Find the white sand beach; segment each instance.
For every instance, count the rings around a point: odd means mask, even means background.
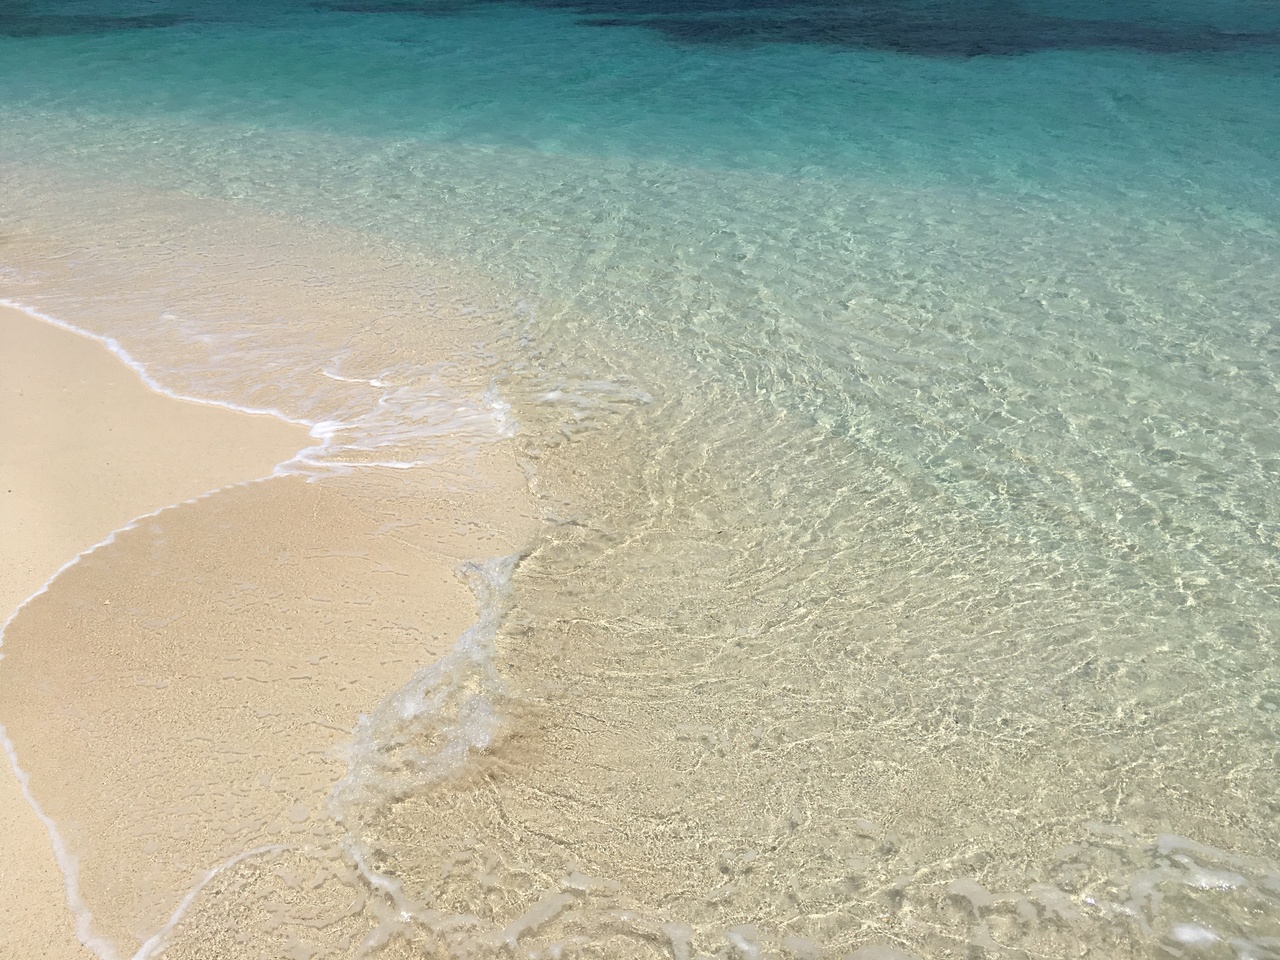
[[[36,801],[55,822],[79,865],[78,894],[92,915],[91,936],[128,957],[166,924],[181,899],[213,867],[256,847],[303,841],[324,844],[333,825],[324,814],[324,798],[344,769],[340,750],[359,716],[441,652],[475,619],[475,601],[453,569],[463,559],[513,550],[511,518],[522,515],[523,480],[511,465],[485,464],[478,492],[423,491],[420,471],[373,471],[316,483],[288,475],[249,485],[312,441],[299,425],[160,396],[99,343],[9,309],[0,311],[0,392],[6,416],[0,421],[0,604],[7,615],[69,560],[135,519],[177,503],[67,569],[8,624],[0,667],[0,712]],[[48,835],[6,768],[0,789],[0,849],[11,852],[0,866],[0,940],[23,958],[84,958]]]
[[[5,410],[0,425],[0,608],[5,618],[66,562],[136,517],[225,485],[266,475],[310,441],[305,429],[265,416],[253,417],[213,407],[175,401],[154,392],[101,343],[43,322],[13,309],[0,307],[0,402]],[[23,797],[7,763],[0,781],[0,876],[0,941],[13,945],[13,955],[34,958],[87,957],[78,941],[48,834]]]

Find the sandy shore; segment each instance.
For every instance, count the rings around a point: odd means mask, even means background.
[[[510,553],[527,530],[523,479],[500,453],[423,478],[424,471],[375,471],[313,483],[289,476],[236,487],[184,504],[207,491],[266,475],[310,440],[299,426],[158,396],[100,344],[9,310],[0,310],[0,399],[0,607],[8,614],[66,561],[136,517],[175,503],[72,566],[16,616],[5,633],[0,675],[0,713],[37,799],[79,861],[79,891],[92,916],[92,933],[129,957],[171,917],[179,901],[213,867],[262,846],[332,845],[333,823],[323,814],[324,798],[345,767],[340,753],[358,716],[444,650],[475,617],[475,601],[453,570],[461,559]],[[6,769],[0,787],[0,939],[17,958],[84,958],[47,835]],[[227,900],[209,907],[210,915],[236,906]]]
[[[8,615],[67,561],[138,516],[226,485],[270,474],[274,466],[310,442],[306,430],[268,417],[252,417],[213,407],[178,402],[155,393],[103,345],[0,306],[0,405],[0,621]],[[79,943],[48,836],[20,791],[7,762],[0,776],[0,867],[0,941],[11,946],[15,957],[52,958],[89,956]]]

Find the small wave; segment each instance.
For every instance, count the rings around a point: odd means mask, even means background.
[[[360,717],[348,754],[348,773],[333,789],[329,802],[331,814],[345,831],[344,851],[372,889],[386,896],[394,906],[395,923],[380,922],[366,941],[366,948],[384,942],[409,920],[419,915],[422,908],[410,899],[397,878],[374,868],[371,848],[361,829],[365,821],[387,804],[414,792],[440,783],[461,769],[474,752],[490,749],[502,735],[505,688],[494,664],[495,640],[520,555],[513,555],[480,562],[466,562],[458,568],[476,596],[479,614],[477,622],[462,634],[451,653],[418,671],[409,682],[382,701],[370,715]]]
[[[391,374],[384,379],[343,376],[339,359],[318,371],[328,379],[361,388],[358,393],[341,398],[329,416],[307,417],[289,413],[278,407],[259,407],[178,391],[166,386],[147,364],[137,359],[114,337],[97,334],[14,300],[0,297],[0,305],[102,344],[127,366],[153,391],[173,399],[254,415],[264,415],[307,428],[317,443],[277,466],[275,473],[318,476],[369,467],[408,468],[428,465],[466,445],[478,445],[514,436],[518,428],[510,409],[493,383],[477,398],[453,390],[427,372],[406,383]],[[230,357],[231,351],[224,348],[215,354],[220,365],[236,358],[243,365],[263,358],[251,356]]]

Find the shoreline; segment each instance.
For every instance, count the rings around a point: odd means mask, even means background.
[[[161,395],[103,339],[7,302],[0,303],[0,335],[6,346],[0,365],[0,394],[7,409],[0,441],[0,480],[4,488],[0,576],[0,636],[31,600],[49,589],[64,571],[136,519],[220,487],[266,475],[308,441],[299,427],[270,419],[194,407]],[[22,793],[7,756],[0,782],[0,847],[13,852],[0,871],[0,902],[5,920],[0,938],[21,946],[26,957],[83,958],[93,955],[76,937],[76,920],[67,903],[66,883],[45,825]],[[207,430],[216,418],[218,451],[198,463],[181,462],[194,452],[182,439],[189,429]],[[95,461],[104,468],[100,477],[75,468]],[[4,672],[4,649],[0,646],[0,673]]]
[[[276,469],[316,441],[300,426],[210,403],[189,403],[163,391],[104,338],[0,304],[0,332],[8,346],[0,368],[0,388],[9,411],[0,464],[5,500],[1,602],[6,623],[0,662],[0,715],[36,801],[58,828],[78,865],[85,912],[74,917],[47,833],[10,772],[0,777],[0,846],[17,854],[0,873],[0,938],[32,958],[152,955],[186,909],[196,930],[209,871],[234,866],[265,846],[332,848],[334,828],[322,811],[328,792],[343,773],[336,761],[358,718],[449,647],[476,619],[475,601],[453,568],[468,558],[513,552],[529,513],[522,476],[508,456],[485,450],[464,464],[474,491],[432,481],[428,471],[363,470],[314,482]],[[233,812],[219,799],[229,786],[238,798]]]

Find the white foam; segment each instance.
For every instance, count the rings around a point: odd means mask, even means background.
[[[502,933],[501,939],[513,952],[517,949],[520,938],[536,931],[558,916],[574,902],[574,898],[571,894],[560,892],[545,895],[523,914],[507,926]]]
[[[200,893],[208,884],[223,872],[245,861],[256,857],[274,853],[279,853],[298,848],[288,845],[267,845],[248,850],[236,855],[208,870],[205,874],[187,893],[175,908],[163,927],[145,941],[130,960],[151,960],[162,952],[172,932]]]
[[[94,333],[7,298],[0,298],[0,306],[18,311],[56,327],[85,337],[103,345],[113,353],[141,379],[143,383],[156,393],[181,401],[216,407],[253,415],[269,415],[285,422],[310,428],[315,425],[304,420],[293,418],[276,409],[252,408],[224,401],[181,394],[167,388],[152,376],[145,365],[136,359],[114,338]]]
[[[454,648],[441,659],[422,668],[407,683],[384,699],[371,714],[360,716],[348,754],[348,773],[334,788],[330,803],[335,816],[341,823],[360,807],[397,798],[416,788],[439,781],[458,768],[471,752],[488,748],[493,743],[501,723],[496,701],[502,697],[503,685],[492,663],[496,633],[503,613],[503,603],[520,555],[462,564],[458,569],[477,597],[479,620],[461,635]],[[421,752],[412,741],[435,734],[440,745],[430,753]]]
[[[754,927],[747,925],[736,925],[726,930],[725,935],[727,940],[740,960],[761,960],[761,948],[757,941],[758,935]]]
[[[76,934],[81,943],[102,960],[118,960],[118,955],[113,945],[92,931],[92,915],[79,892],[79,874],[77,861],[67,848],[53,820],[45,814],[30,792],[28,776],[19,764],[15,749],[4,727],[0,725],[0,738],[12,769],[24,797],[48,832],[56,861],[62,874],[67,902],[76,921]]]
[[[1187,866],[1188,875],[1182,882],[1194,889],[1228,891],[1233,890],[1246,886],[1248,882],[1244,876],[1234,872],[1201,868],[1188,858]]]
[[[372,867],[370,848],[360,835],[362,819],[385,804],[412,791],[439,782],[459,770],[473,753],[491,748],[500,735],[502,724],[500,705],[505,690],[493,663],[496,633],[505,609],[504,603],[520,555],[462,564],[458,569],[476,595],[479,617],[445,657],[420,669],[406,684],[385,698],[370,715],[360,717],[348,753],[348,773],[330,792],[330,813],[344,829],[343,851],[372,889],[385,895],[397,914],[370,934],[371,943],[384,944],[407,919],[423,915],[423,909],[408,898],[399,880]],[[435,747],[424,751],[416,744],[422,740]]]
[[[1213,931],[1201,925],[1192,923],[1175,924],[1170,933],[1171,937],[1180,943],[1194,947],[1208,947],[1222,939]]]

